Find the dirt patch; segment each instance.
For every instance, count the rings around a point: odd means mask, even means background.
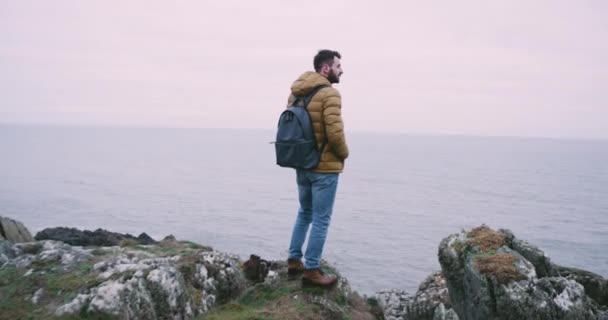
[[[273,319],[292,319],[296,320],[305,319],[309,318],[311,314],[314,314],[311,306],[306,303],[302,301],[302,297],[296,298],[290,295],[288,295],[281,298],[275,302],[264,308],[259,312],[262,314]]]

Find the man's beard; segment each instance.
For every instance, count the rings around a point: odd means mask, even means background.
[[[329,73],[327,78],[331,84],[338,83],[339,83],[340,79],[339,78],[335,73],[334,71],[330,69],[330,73]]]

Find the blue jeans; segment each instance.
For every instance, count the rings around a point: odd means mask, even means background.
[[[310,225],[312,224],[308,240],[305,256],[305,269],[315,269],[320,267],[320,261],[330,222],[338,183],[339,173],[316,173],[311,171],[301,170],[297,170],[297,181],[300,207],[293,230],[289,252],[289,258],[299,260],[303,257],[302,248]]]

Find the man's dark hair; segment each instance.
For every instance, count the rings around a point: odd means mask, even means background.
[[[314,58],[313,62],[316,73],[320,71],[323,64],[329,64],[330,66],[333,65],[334,57],[339,57],[337,58],[341,59],[341,56],[339,52],[325,49],[324,50],[320,50]]]

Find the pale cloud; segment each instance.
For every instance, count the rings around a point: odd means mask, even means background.
[[[4,98],[0,108],[0,122],[41,122],[88,125],[103,124],[205,127],[232,127],[273,128],[292,81],[302,72],[312,68],[312,57],[319,48],[330,48],[342,51],[345,73],[338,87],[342,91],[347,130],[384,131],[427,133],[608,138],[608,104],[603,92],[608,85],[608,41],[607,4],[603,1],[511,1],[502,3],[482,1],[455,2],[371,1],[313,1],[294,3],[275,0],[251,1],[78,1],[59,0],[50,2],[28,1],[4,1],[0,5],[0,94]]]

